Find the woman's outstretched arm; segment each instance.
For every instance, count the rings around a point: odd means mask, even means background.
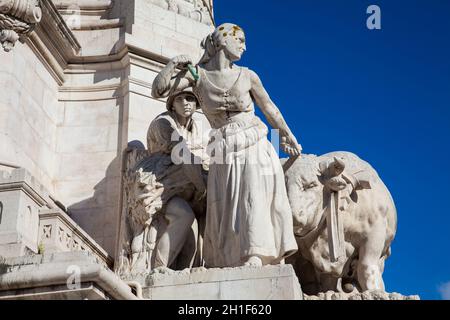
[[[251,93],[256,103],[261,109],[270,125],[274,128],[280,130],[282,150],[291,156],[300,156],[302,148],[288,126],[279,110],[270,98],[259,77],[256,73],[250,70],[251,83],[252,83]]]

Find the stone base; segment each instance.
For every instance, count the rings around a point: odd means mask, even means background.
[[[420,297],[417,295],[405,296],[395,292],[389,293],[382,291],[374,291],[358,292],[348,293],[328,291],[324,293],[319,293],[319,295],[308,295],[304,294],[304,300],[420,300]]]
[[[258,268],[252,267],[224,268],[209,269],[203,268],[195,268],[191,270],[175,271],[167,269],[154,269],[150,275],[143,275],[133,278],[142,284],[144,298],[155,300],[188,300],[302,300],[303,296],[299,282],[291,265],[277,265],[275,266],[266,266]]]
[[[84,251],[82,252],[68,252],[9,258],[0,258],[0,300],[22,299],[29,300],[55,299],[62,300],[107,300],[111,299],[124,300],[139,299],[133,293],[130,287],[109,269],[99,262],[97,257],[92,253]]]
[[[0,291],[0,300],[107,300],[111,299],[106,292],[91,282],[89,283],[81,283],[78,289],[68,289],[66,285],[58,285],[15,290]]]

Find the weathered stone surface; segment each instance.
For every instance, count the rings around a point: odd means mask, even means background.
[[[66,214],[60,209],[42,184],[23,168],[19,168],[9,172],[0,170],[0,256],[7,257],[14,257],[40,253],[52,253],[72,251],[89,251],[96,257],[97,262],[105,266],[112,267],[113,260],[104,249],[98,244]]]
[[[162,268],[155,269],[150,275],[141,274],[133,277],[143,285],[143,294],[145,298],[156,300],[166,299],[171,300],[218,300],[222,299],[233,300],[302,300],[302,293],[298,280],[291,265],[268,265],[260,267],[215,268],[211,269],[201,268],[188,269],[181,271],[174,271]]]
[[[0,95],[0,139],[2,146],[0,153],[0,167],[7,169],[2,162],[25,168],[42,183],[52,196],[62,202],[79,225],[86,229],[90,235],[110,253],[114,255],[117,236],[120,197],[122,153],[129,141],[138,140],[145,143],[145,137],[149,122],[164,109],[164,103],[150,97],[151,81],[162,66],[161,60],[186,51],[195,56],[201,56],[200,41],[212,28],[191,17],[183,15],[185,11],[175,11],[155,5],[151,0],[139,1],[118,0],[114,1],[41,0],[42,20],[25,44],[8,53],[0,49],[0,85],[7,94]],[[180,4],[193,8],[204,7],[191,2]],[[19,0],[3,0],[7,4],[4,11]],[[20,0],[23,4],[35,0]]]
[[[45,253],[46,254],[62,252],[87,251],[91,253],[96,258],[96,262],[106,267],[112,267],[113,261],[106,251],[101,247],[83,230],[68,216],[60,210],[49,209],[39,211],[39,250],[41,254]]]
[[[0,228],[0,256],[7,257],[21,256],[31,252],[38,253],[39,211],[42,207],[50,208],[54,206],[53,202],[50,198],[48,192],[29,172],[22,168],[13,170],[12,172],[0,171],[0,201],[1,205]]]
[[[137,299],[129,286],[108,269],[96,262],[96,257],[86,252],[69,252],[61,253],[38,255],[5,259],[0,259],[0,299],[123,299]]]

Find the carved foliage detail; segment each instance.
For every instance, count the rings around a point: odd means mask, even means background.
[[[36,24],[40,22],[42,17],[42,11],[40,7],[40,0],[0,0],[0,42],[5,52],[11,51],[17,41],[19,40],[23,42],[36,25]]]

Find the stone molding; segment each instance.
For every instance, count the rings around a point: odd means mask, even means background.
[[[52,299],[101,299],[134,300],[138,299],[127,283],[119,279],[112,271],[97,263],[95,258],[88,252],[66,252],[59,253],[0,259],[0,299]],[[74,274],[75,270],[79,272],[78,277],[80,281],[79,285],[68,286],[70,276]]]
[[[22,168],[18,168],[10,172],[4,171],[0,171],[0,200],[3,208],[1,225],[0,226],[0,255],[7,257],[24,255],[38,252],[38,242],[39,218],[38,213],[41,208],[52,208],[57,207],[47,191],[29,172]]]
[[[104,18],[114,6],[114,1],[110,0],[54,0],[53,2],[61,15],[64,16],[67,23],[72,30],[99,30],[104,29],[119,28],[124,26],[124,20],[121,18]],[[101,20],[97,18],[102,17]]]
[[[4,51],[8,52],[12,50],[18,40],[24,42],[29,35],[42,18],[42,11],[40,5],[41,4],[39,0],[0,0],[0,42]]]
[[[36,27],[34,32],[27,38],[27,43],[60,86],[65,82],[65,76],[64,71],[67,67],[68,61],[72,60],[81,51],[81,46],[72,32],[68,27],[55,6],[51,0],[41,0],[42,16],[42,20]]]
[[[89,0],[54,0],[53,2],[58,10],[61,11],[66,10],[70,10],[76,7],[77,8],[82,11],[86,11],[88,13],[92,11],[99,11],[104,12],[112,8],[114,3],[112,0],[95,0],[97,1]]]
[[[95,257],[96,262],[106,267],[111,268],[114,260],[109,256],[107,252],[102,248],[66,214],[60,210],[55,209],[47,210],[44,209],[39,212],[39,235],[38,237],[40,250],[46,253],[68,252],[83,251],[88,252]]]
[[[76,60],[69,64],[64,72],[64,75],[93,74],[107,70],[109,71],[122,70],[128,68],[132,65],[158,73],[169,60],[165,59],[131,46],[127,46],[117,54],[111,55],[106,59],[95,60],[99,57],[89,57],[85,59],[84,64]],[[76,86],[64,85],[59,88],[59,93],[58,97],[59,101],[93,101],[117,99],[123,97],[129,93],[134,93],[148,98],[152,100],[165,101],[162,99],[156,99],[151,96],[151,92],[152,82],[138,79],[130,75],[127,78],[107,85],[94,85]]]
[[[47,190],[27,171],[23,168],[19,168],[14,170],[10,173],[6,171],[0,171],[0,193],[10,191],[21,191],[34,201],[38,206],[42,207],[53,208],[55,207],[51,198]]]

